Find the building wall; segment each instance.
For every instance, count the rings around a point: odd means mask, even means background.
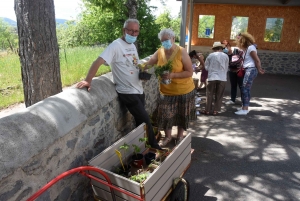
[[[191,45],[198,46],[212,46],[214,41],[220,41],[230,38],[232,18],[234,16],[238,16],[249,17],[248,26],[248,32],[254,36],[259,49],[264,50],[295,52],[300,52],[300,46],[299,42],[300,34],[300,7],[259,6],[230,5],[214,4],[195,4],[194,3],[192,36]],[[284,18],[282,33],[280,42],[264,42],[264,37],[266,22],[267,18]],[[214,38],[210,39],[204,38],[198,38],[198,31],[199,15],[215,15],[215,27]],[[189,23],[189,10],[188,8],[187,19],[187,26]],[[232,39],[231,42],[235,42]]]

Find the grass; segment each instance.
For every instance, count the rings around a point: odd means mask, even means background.
[[[76,47],[78,48],[66,49],[67,50],[61,49],[60,52],[60,63],[61,75],[62,87],[70,86],[84,79],[92,63],[100,54],[105,49],[102,47]],[[21,66],[18,55],[12,54],[1,54],[0,57],[0,109],[6,108],[11,105],[24,102],[23,85],[21,75]],[[96,75],[97,76],[104,74],[110,71],[110,67],[102,65],[99,69]]]

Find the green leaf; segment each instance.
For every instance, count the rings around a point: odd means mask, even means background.
[[[156,66],[155,68],[155,72],[154,72],[157,77],[160,77],[164,71],[168,71],[171,72],[173,67],[172,66],[172,62],[171,60],[167,60],[169,61],[164,65],[160,66]]]

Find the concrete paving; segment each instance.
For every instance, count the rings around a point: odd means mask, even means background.
[[[299,88],[300,84],[300,76],[264,74],[266,75],[260,75],[255,79],[251,92],[252,97],[250,107],[250,112],[245,116],[240,116],[233,114],[241,105],[240,100],[234,105],[223,105],[222,110],[217,116],[208,115],[202,115],[198,116],[198,120],[193,123],[188,131],[192,133],[192,147],[194,150],[191,165],[183,177],[190,183],[190,201],[271,201],[287,200],[292,201],[300,200],[300,92]],[[230,99],[230,83],[228,81],[224,98],[224,102]],[[203,90],[200,94],[205,98],[205,93]],[[206,106],[202,103],[201,107]]]

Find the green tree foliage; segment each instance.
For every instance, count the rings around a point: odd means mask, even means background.
[[[151,9],[153,9],[153,7],[148,7],[147,2],[148,4],[149,0],[145,0],[143,1],[139,1],[139,8],[137,13],[137,17],[140,23],[140,33],[138,37],[138,43],[140,59],[150,55],[154,53],[160,45],[160,42],[158,38],[158,34],[160,30],[160,26],[155,23],[155,18],[151,13]]]
[[[127,0],[115,0],[111,1],[97,0],[86,0],[85,3],[86,10],[82,14],[82,25],[87,31],[86,37],[90,38],[88,42],[89,45],[98,44],[105,44],[110,43],[114,40],[122,35],[122,31],[123,25],[125,20],[129,18],[129,12],[126,6]],[[155,52],[159,44],[159,39],[158,41],[157,35],[159,31],[159,26],[154,23],[155,17],[151,13],[152,7],[148,7],[147,3],[151,0],[138,0],[137,18],[140,22],[140,33],[138,37],[138,50],[141,57],[146,56]]]
[[[175,34],[175,40],[178,41],[180,40],[180,27],[181,21],[180,14],[179,12],[179,16],[173,19],[169,10],[164,10],[164,12],[158,16],[156,20],[155,19],[155,23],[159,25],[160,29],[160,30],[165,28],[169,28],[173,30]]]
[[[162,14],[159,15],[155,21],[155,23],[159,25],[160,27],[160,29],[169,28],[171,28],[171,19],[172,21],[171,17],[170,12],[169,10],[165,10]]]
[[[16,28],[15,28],[11,26],[7,23],[0,19],[0,49],[5,50],[9,50],[12,52],[16,52],[16,50],[18,46],[18,37],[17,33]]]
[[[172,29],[175,33],[175,39],[176,41],[180,41],[180,34],[181,18],[179,17],[176,18],[171,20],[171,27]]]
[[[281,37],[281,33],[283,24],[283,19],[281,18],[269,18],[267,19],[265,35],[264,40],[270,42],[280,42]]]

